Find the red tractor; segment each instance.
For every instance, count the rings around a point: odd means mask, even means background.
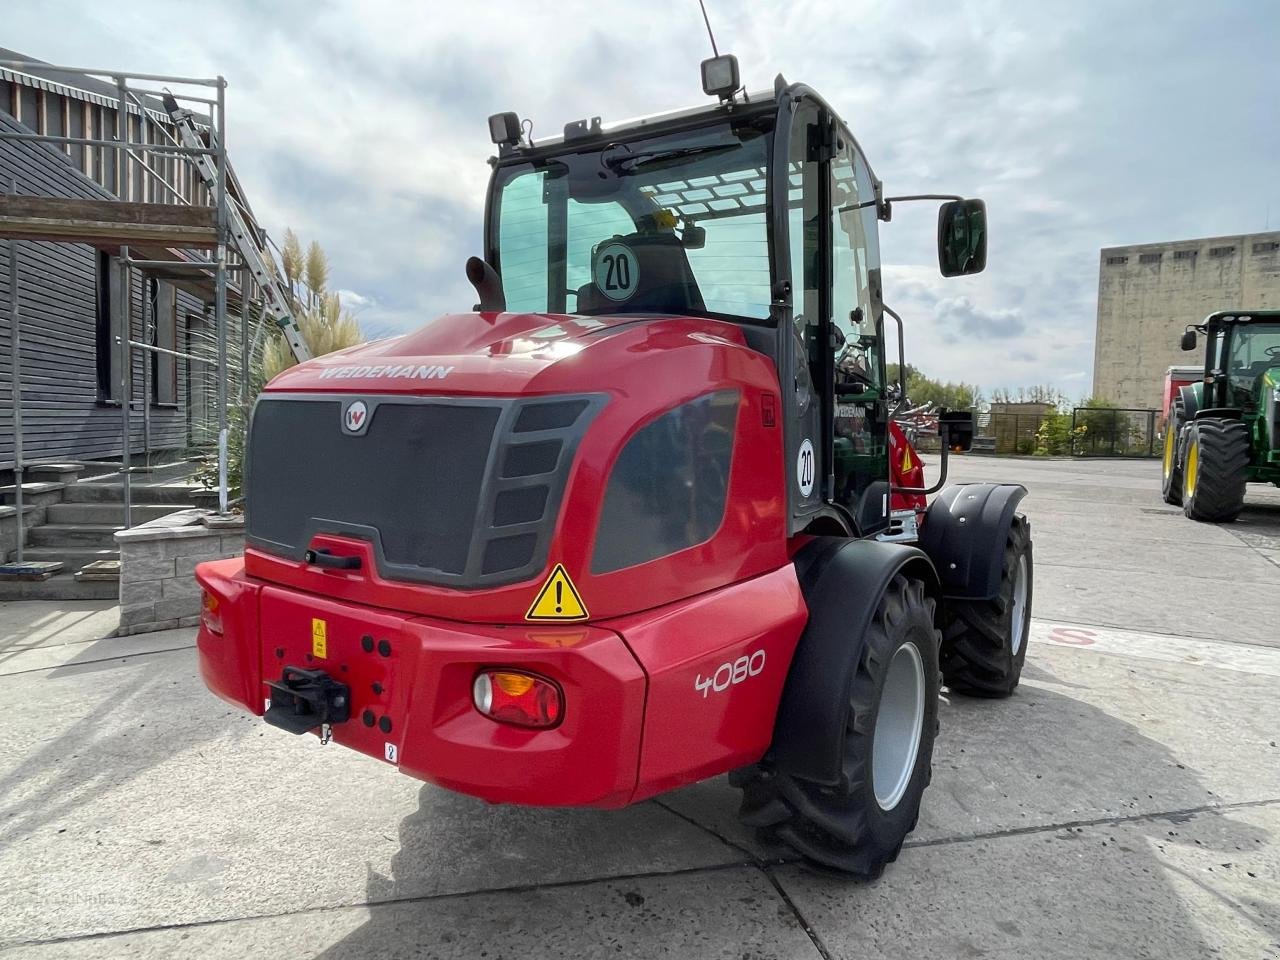
[[[1032,553],[1021,485],[952,485],[927,505],[922,462],[891,421],[883,306],[877,229],[892,208],[848,127],[812,89],[781,80],[766,94],[742,95],[732,56],[704,63],[704,87],[714,104],[610,127],[596,119],[567,125],[561,138],[529,142],[515,113],[489,119],[497,150],[487,201],[483,256],[466,264],[480,304],[407,334],[302,363],[276,378],[257,401],[248,435],[246,554],[197,568],[205,605],[197,644],[203,679],[214,692],[292,733],[314,732],[436,785],[504,804],[621,807],[728,771],[744,793],[741,816],[819,864],[865,878],[878,875],[914,826],[931,768],[941,682],[955,692],[998,698],[1014,692],[1025,656],[1032,594]],[[986,264],[985,206],[954,197],[940,208],[938,246],[944,275],[974,274]],[[945,447],[965,448],[973,415],[944,414],[940,425]]]

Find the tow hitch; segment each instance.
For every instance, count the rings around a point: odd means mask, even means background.
[[[350,688],[345,684],[332,679],[321,669],[311,670],[285,666],[280,681],[267,681],[272,693],[270,706],[263,716],[268,723],[294,734],[301,734],[318,727],[327,728],[331,725],[347,721],[350,716]]]

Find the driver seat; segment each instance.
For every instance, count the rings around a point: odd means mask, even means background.
[[[627,299],[615,301],[604,295],[592,281],[578,288],[577,313],[661,313],[668,314],[703,313],[706,308],[683,246],[674,233],[656,233],[636,233],[612,238],[609,242],[625,245],[631,252],[636,263],[637,281],[635,292]]]

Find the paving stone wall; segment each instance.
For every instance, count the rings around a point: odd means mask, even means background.
[[[119,636],[199,624],[200,592],[194,577],[194,567],[203,561],[242,555],[244,546],[243,528],[210,529],[196,522],[191,525],[166,525],[168,517],[115,534],[121,551],[120,614]]]

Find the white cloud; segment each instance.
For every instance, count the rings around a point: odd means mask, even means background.
[[[1099,248],[1107,244],[1262,230],[1266,208],[1280,209],[1273,159],[1280,151],[1280,116],[1274,108],[1274,37],[1280,33],[1280,7],[1239,0],[1208,6],[1158,2],[1029,4],[1008,0],[965,0],[942,7],[924,0],[759,0],[748,5],[711,0],[708,7],[720,46],[739,55],[749,88],[770,87],[776,73],[812,84],[846,117],[890,193],[953,192],[986,197],[991,231],[987,272],[947,281],[937,275],[933,245],[935,206],[902,204],[882,230],[886,298],[904,314],[910,360],[934,375],[995,387],[1048,382],[1076,392],[1089,383]],[[361,323],[379,333],[412,328],[443,312],[470,308],[475,296],[461,273],[466,256],[479,252],[489,144],[484,118],[507,108],[533,120],[535,136],[554,134],[569,120],[596,115],[615,120],[700,102],[697,64],[709,51],[696,3],[662,6],[564,0],[560,3],[407,4],[393,0],[231,0],[178,15],[170,2],[140,2],[110,7],[77,0],[65,3],[55,31],[43,2],[8,0],[5,43],[35,57],[158,72],[227,75],[232,158],[260,218],[277,237],[289,225],[330,253],[333,286],[359,292]]]
[[[351,290],[345,289],[339,289],[335,291],[343,305],[354,313],[366,307],[377,305],[377,300],[370,296],[365,296]]]

